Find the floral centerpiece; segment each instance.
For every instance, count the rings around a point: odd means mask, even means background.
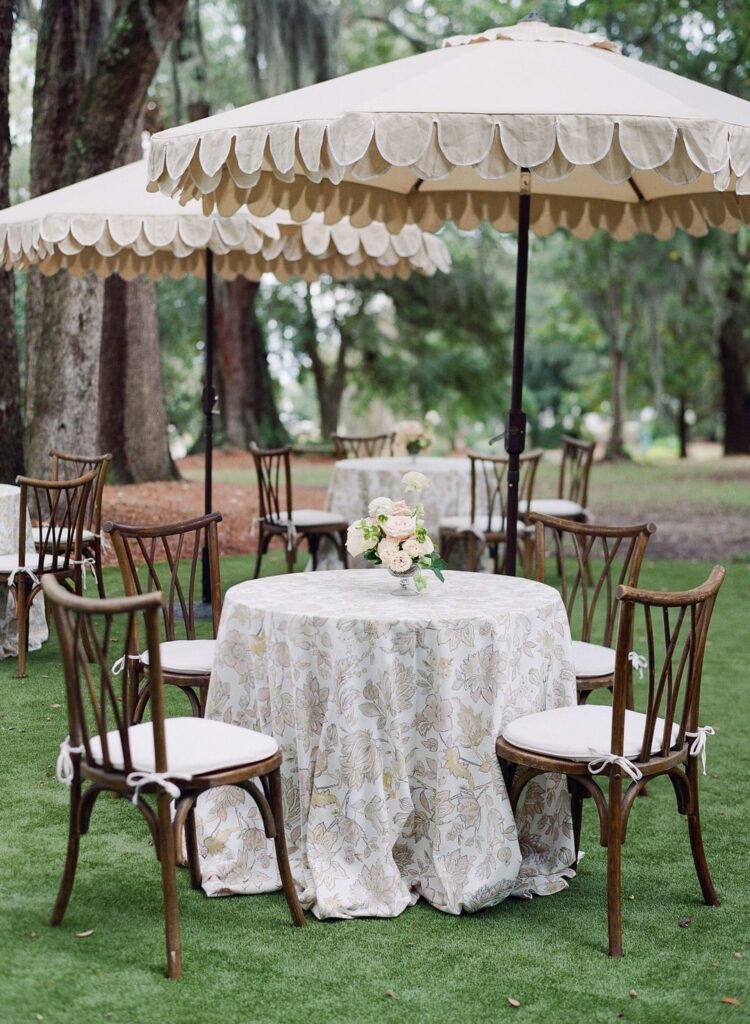
[[[394,451],[398,453],[406,452],[413,457],[430,448],[434,439],[433,435],[421,421],[413,420],[405,420],[395,425],[394,444]]]
[[[353,556],[361,555],[375,566],[383,566],[400,579],[404,590],[408,585],[408,579],[412,578],[417,592],[424,590],[428,583],[421,570],[432,571],[440,581],[444,583],[443,569],[447,567],[435,547],[424,525],[424,510],[421,502],[411,505],[402,500],[395,501],[387,497],[377,497],[368,506],[368,516],[353,523],[348,529],[347,550]],[[406,491],[418,495],[429,486],[429,481],[422,473],[408,472],[401,479]]]

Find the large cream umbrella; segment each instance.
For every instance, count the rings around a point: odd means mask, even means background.
[[[150,187],[184,199],[203,197],[204,208],[229,213],[244,205],[260,215],[280,207],[300,221],[321,210],[329,224],[347,216],[358,227],[379,219],[392,231],[413,223],[431,232],[450,219],[466,230],[486,220],[503,232],[518,228],[517,286],[511,398],[504,437],[509,459],[507,571],[515,572],[519,457],[525,441],[525,417],[521,407],[529,229],[542,236],[561,226],[580,239],[603,229],[617,239],[629,239],[641,232],[668,239],[677,227],[701,236],[712,226],[733,232],[750,220],[750,103],[620,54],[618,46],[608,40],[550,26],[534,18],[514,26],[448,39],[440,49],[376,67],[163,132],[153,138],[149,164]]]
[[[205,512],[212,511],[213,412],[216,398],[213,379],[214,317],[213,273],[230,280],[240,275],[258,281],[265,272],[284,280],[297,276],[312,282],[327,274],[339,279],[361,276],[406,277],[414,271],[427,275],[450,268],[450,259],[443,241],[411,224],[392,234],[382,224],[372,223],[355,229],[346,219],[328,226],[321,215],[313,215],[301,224],[279,210],[260,218],[241,208],[231,217],[203,213],[200,202],[181,205],[166,197],[145,191],[146,161],[139,161],[0,211],[0,266],[7,270],[37,267],[45,275],[62,269],[79,276],[91,271],[101,277],[118,274],[129,281],[142,273],[155,280],[165,276],[180,278],[190,273],[205,278],[205,383],[202,402],[205,419]],[[204,558],[204,600],[209,600],[207,562]]]

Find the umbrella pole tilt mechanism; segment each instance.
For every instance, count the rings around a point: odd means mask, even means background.
[[[525,447],[526,416],[522,407],[528,261],[531,190],[529,169],[521,168],[518,208],[518,223],[515,309],[512,363],[511,401],[505,424],[505,447],[509,457],[507,483],[506,530],[506,551],[505,570],[507,575],[516,575],[517,547],[517,527],[519,498],[520,456]]]
[[[204,514],[209,515],[212,511],[213,418],[215,413],[217,396],[213,381],[214,361],[215,313],[213,270],[213,251],[207,247],[205,254],[205,333],[204,337],[205,355],[205,375],[202,402],[204,417],[205,464],[204,477]],[[211,584],[208,546],[204,544],[202,555],[202,603],[207,617],[211,617]]]

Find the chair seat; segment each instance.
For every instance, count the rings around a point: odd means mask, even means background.
[[[524,501],[519,502],[519,511],[524,514],[528,511],[560,518],[573,518],[587,515],[586,509],[578,503],[565,499],[533,499],[531,503]]]
[[[331,527],[335,526],[345,528],[348,524],[339,513],[316,509],[301,509],[292,511],[292,523],[297,528],[327,526]],[[273,525],[287,526],[289,516],[285,513],[281,513],[278,517],[268,521]]]
[[[17,552],[12,554],[0,555],[0,574],[9,574],[19,568]],[[28,555],[29,560],[27,564],[27,568],[36,573],[38,570],[38,556],[34,555]],[[54,563],[54,559],[52,555],[44,555],[44,569],[48,569],[52,567]]]
[[[472,522],[469,515],[455,515],[443,517],[440,521],[438,529],[443,530],[462,532],[471,532],[481,536],[488,532],[493,533],[506,533],[506,519],[497,515],[493,516],[488,526],[488,521],[486,517],[481,517]],[[520,520],[517,525],[518,534],[529,532],[529,528]]]
[[[544,711],[518,718],[505,727],[502,734],[504,740],[522,749],[545,756],[576,761],[589,761],[611,753],[612,706],[580,705]],[[623,755],[627,758],[636,757],[640,752],[646,718],[642,713],[627,710],[625,716]],[[655,754],[661,746],[664,724],[663,719],[657,719],[651,751]],[[675,724],[672,729],[672,746],[676,743],[679,727]]]
[[[193,717],[165,718],[167,761],[169,772],[196,775],[262,761],[278,752],[278,745],[273,738],[239,726],[212,720]],[[145,722],[128,728],[128,739],[133,767],[135,771],[155,772],[155,761],[152,722]],[[117,729],[107,733],[107,745],[110,761],[115,769],[125,769],[120,735]],[[102,748],[100,736],[91,738],[91,753],[95,763],[102,764]]]
[[[212,672],[215,649],[215,639],[199,639],[197,640],[181,640],[164,642],[160,644],[160,654],[163,672],[191,675],[208,675]],[[146,650],[140,656],[140,662],[148,667],[149,661],[149,654]]]
[[[572,641],[573,655],[576,677],[581,678],[590,678],[613,675],[615,669],[615,650],[609,647],[578,641]]]
[[[67,543],[69,532],[68,528],[61,527],[54,530],[54,536],[50,534],[48,543],[55,541],[60,545],[64,545]],[[32,535],[35,545],[39,545],[47,536],[47,527],[32,527]],[[89,543],[96,538],[96,534],[90,530],[84,529],[82,532],[82,539],[83,543]]]

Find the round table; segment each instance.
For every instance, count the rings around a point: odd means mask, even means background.
[[[366,515],[369,502],[380,495],[398,499],[405,496],[401,478],[408,471],[418,470],[430,480],[430,486],[420,497],[425,509],[425,526],[436,540],[440,520],[445,516],[470,513],[471,496],[470,459],[464,458],[418,456],[414,459],[407,457],[358,458],[339,461],[335,463],[327,494],[326,509],[341,515],[349,523]]]
[[[427,590],[418,596],[401,596],[397,582],[382,569],[276,576],[237,585],[225,597],[205,715],[274,735],[283,750],[282,776],[290,860],[303,905],[319,917],[396,916],[421,896],[445,912],[475,911],[521,893],[547,894],[565,887],[573,855],[567,790],[561,780],[543,777],[529,786],[515,823],[494,751],[495,738],[506,724],[520,715],[576,703],[570,631],[562,600],[553,588],[523,579],[449,571],[444,585],[431,577]],[[238,789],[221,789],[201,797],[197,814],[204,889],[210,895],[265,892],[279,886],[273,856],[252,801]]]
[[[18,529],[19,523],[20,487],[0,483],[0,555],[18,555],[19,541]],[[16,609],[13,601],[9,599],[8,588],[4,583],[0,585],[0,658],[18,656],[18,638]],[[29,650],[37,650],[48,637],[48,630],[45,616],[43,595],[41,591],[34,599],[30,613],[29,632]],[[27,564],[35,565],[36,554],[31,529],[31,521],[27,514],[26,537]]]

